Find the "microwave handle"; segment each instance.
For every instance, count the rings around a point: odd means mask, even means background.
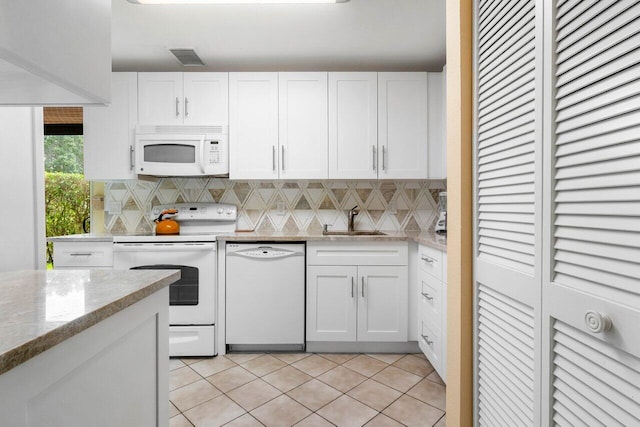
[[[200,144],[202,148],[200,155],[200,167],[202,174],[206,173],[205,167],[206,169],[206,163],[205,165],[206,157],[206,146],[205,141],[203,136],[200,141]]]

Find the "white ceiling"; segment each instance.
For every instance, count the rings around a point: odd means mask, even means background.
[[[168,48],[194,48],[207,66],[188,70],[219,71],[283,71],[334,70],[355,71],[440,71],[445,62],[445,0],[354,0],[340,4],[210,5],[137,5],[124,0],[112,0],[112,50],[114,71],[180,71],[185,69],[168,50]]]

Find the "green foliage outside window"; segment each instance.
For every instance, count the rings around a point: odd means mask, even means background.
[[[83,136],[52,136],[45,136],[45,175],[46,237],[83,233],[82,222],[90,216],[90,185],[83,177]],[[47,262],[52,263],[52,244],[47,243]]]

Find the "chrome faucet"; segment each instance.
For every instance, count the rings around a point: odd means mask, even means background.
[[[355,218],[359,213],[358,206],[356,205],[349,211],[348,218],[348,232],[353,232],[354,230],[354,222]]]

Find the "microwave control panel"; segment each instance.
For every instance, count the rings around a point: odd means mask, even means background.
[[[221,163],[221,159],[223,154],[222,151],[221,141],[214,139],[206,141],[207,147],[206,147],[208,154],[208,164],[213,165],[217,165]]]

